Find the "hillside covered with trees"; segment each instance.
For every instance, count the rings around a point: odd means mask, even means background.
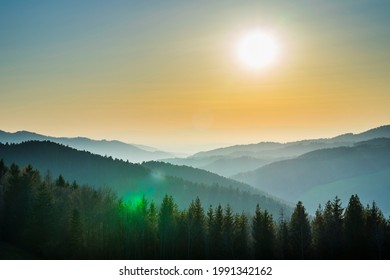
[[[134,200],[144,195],[148,200],[161,201],[167,193],[174,195],[179,208],[184,209],[197,195],[205,205],[215,205],[220,204],[225,206],[229,203],[233,210],[250,212],[259,203],[272,214],[277,215],[282,208],[290,215],[292,207],[283,203],[280,199],[276,199],[259,190],[242,183],[216,175],[206,171],[188,167],[182,167],[154,162],[146,163],[142,165],[102,156],[83,151],[79,151],[70,147],[47,141],[31,141],[18,144],[0,144],[0,156],[9,167],[13,163],[22,166],[26,166],[30,164],[43,175],[48,175],[56,179],[60,174],[70,182],[76,181],[80,185],[87,185],[96,189],[109,188],[117,194],[127,200]]]
[[[331,199],[337,195],[344,200],[348,200],[352,194],[359,193],[361,200],[365,203],[375,200],[386,214],[390,214],[390,204],[388,198],[390,194],[390,138],[379,138],[356,143],[350,147],[340,147],[328,149],[321,149],[305,154],[293,159],[280,161],[264,166],[254,171],[240,174],[233,179],[249,184],[275,196],[290,201],[296,201],[300,200],[304,202],[310,213],[314,213],[319,203]]]
[[[319,208],[314,217],[309,217],[302,203],[298,201],[291,216],[287,216],[282,213],[275,217],[259,205],[253,209],[252,213],[235,213],[230,206],[212,205],[205,208],[197,196],[184,210],[178,209],[175,198],[167,194],[160,202],[149,201],[142,197],[132,201],[119,198],[109,189],[96,189],[86,186],[79,186],[77,182],[69,183],[62,175],[54,179],[49,176],[43,176],[31,166],[21,167],[14,164],[8,167],[0,160],[0,246],[7,249],[1,251],[1,258],[15,258],[54,259],[388,259],[390,250],[390,224],[375,203],[366,207],[361,204],[357,195],[351,197],[345,209],[339,198],[327,202],[323,209]]]

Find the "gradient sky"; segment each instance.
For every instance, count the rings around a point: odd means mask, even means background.
[[[116,139],[131,143],[143,144],[173,151],[187,148],[191,151],[239,143],[252,143],[269,140],[288,141],[306,138],[330,137],[345,132],[359,132],[390,122],[390,0],[340,0],[212,1],[5,1],[0,1],[0,129],[7,131],[27,130],[54,136],[84,136],[97,139]],[[267,30],[276,36],[282,52],[277,63],[265,69],[255,70],[247,68],[237,60],[237,44],[244,34],[257,29]]]

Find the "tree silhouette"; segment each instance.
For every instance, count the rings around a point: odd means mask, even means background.
[[[357,195],[352,195],[350,199],[344,215],[345,233],[346,258],[351,259],[362,259],[366,254],[366,250],[367,242],[366,238],[364,210],[359,198]]]
[[[209,228],[210,250],[211,255],[209,256],[214,259],[219,259],[223,258],[224,254],[224,250],[223,245],[224,247],[223,234],[223,228],[224,218],[223,209],[221,205],[218,205],[212,218],[212,220],[211,224]]]
[[[230,205],[227,205],[224,212],[225,212],[223,218],[223,229],[222,234],[223,244],[222,248],[223,248],[222,252],[225,257],[223,258],[232,259],[233,259],[234,255],[233,249],[234,231],[234,219],[232,211]]]
[[[163,200],[160,208],[159,217],[159,226],[160,248],[160,258],[167,259],[175,258],[174,253],[176,233],[176,226],[177,206],[174,202],[172,196],[166,195]]]
[[[344,210],[341,203],[341,200],[336,196],[333,202],[329,201],[325,204],[325,208],[323,213],[324,223],[324,233],[326,237],[324,246],[327,250],[323,254],[322,258],[329,259],[338,259],[343,258],[344,246],[344,223],[343,212]]]
[[[366,212],[366,225],[367,233],[366,231],[367,241],[368,255],[369,259],[380,259],[384,257],[386,253],[386,221],[381,210],[377,206],[374,201],[371,206],[372,207],[367,207]]]
[[[29,223],[30,232],[28,237],[31,239],[32,246],[34,247],[34,251],[40,255],[45,256],[52,253],[50,243],[52,242],[54,219],[53,199],[52,194],[49,188],[46,184],[43,183],[38,187],[36,196],[33,205],[30,218]]]
[[[291,258],[290,239],[288,227],[288,223],[285,218],[283,210],[281,210],[279,219],[279,223],[277,227],[277,236],[276,234],[277,240],[276,244],[277,250],[277,258],[282,259],[289,259]]]
[[[326,203],[324,209],[319,207],[311,222],[302,203],[298,202],[290,219],[288,221],[282,210],[279,220],[275,223],[270,213],[257,206],[252,217],[247,213],[236,214],[228,204],[224,209],[220,204],[214,209],[210,204],[206,216],[199,196],[183,209],[178,208],[172,196],[167,195],[157,204],[148,201],[145,196],[138,200],[125,201],[117,196],[109,189],[95,189],[72,182],[78,187],[70,187],[66,182],[64,187],[56,181],[41,179],[40,173],[29,166],[21,169],[15,164],[8,168],[0,159],[0,227],[2,231],[0,242],[23,251],[37,259],[249,259],[305,259],[309,258],[324,259],[389,259],[390,239],[390,220],[385,218],[375,202],[363,209],[357,194],[351,197],[345,212],[338,197]]]
[[[316,210],[314,218],[312,222],[312,235],[313,245],[314,255],[313,257],[321,259],[326,253],[327,249],[326,245],[327,239],[325,228],[325,223],[323,211],[323,210],[320,204],[317,210]]]
[[[4,194],[4,230],[3,234],[6,241],[17,242],[23,240],[23,234],[31,208],[33,196],[33,186],[39,179],[38,172],[35,172],[30,165],[22,172],[16,164],[12,164],[9,170],[8,179],[6,183]]]
[[[78,259],[81,258],[81,253],[83,250],[83,238],[82,225],[80,213],[77,209],[73,209],[72,214],[70,221],[69,243],[70,257]]]
[[[214,257],[213,245],[214,238],[213,233],[214,235],[213,229],[214,231],[214,213],[212,205],[210,205],[206,216],[206,238],[205,242],[206,250],[206,257],[210,259]]]
[[[255,214],[252,220],[252,233],[255,257],[257,259],[270,259],[274,258],[275,234],[274,222],[271,215],[266,211],[262,212],[259,205],[257,205],[255,210]]]
[[[189,207],[186,218],[187,222],[187,259],[200,259],[204,258],[205,254],[205,218],[204,211],[201,204],[199,197],[197,197],[195,201],[196,202],[192,201]]]
[[[291,217],[291,222],[290,220],[289,228],[291,239],[290,238],[292,253],[294,258],[300,259],[304,259],[310,257],[311,243],[311,231],[309,219],[305,209],[301,201],[300,200],[297,204],[295,209]]]
[[[243,213],[240,215],[236,214],[234,217],[234,239],[233,244],[234,258],[237,259],[247,259],[250,257],[248,243],[249,245],[248,219],[245,213]]]

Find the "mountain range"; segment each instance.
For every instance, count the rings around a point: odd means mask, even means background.
[[[357,134],[348,133],[331,138],[315,139],[305,140],[285,143],[269,142],[261,142],[256,144],[240,145],[231,146],[197,153],[186,158],[175,158],[163,159],[163,161],[175,164],[186,165],[203,169],[216,173],[222,176],[230,177],[244,172],[248,172],[277,161],[295,158],[308,152],[326,148],[333,148],[343,146],[351,147],[354,143],[377,138],[390,138],[390,125],[386,125]]]
[[[118,195],[125,197],[135,196],[146,193],[150,199],[160,200],[165,193],[172,193],[180,200],[181,206],[186,207],[193,197],[200,196],[206,205],[211,204],[228,203],[240,210],[251,211],[258,202],[276,216],[281,208],[288,208],[299,200],[303,202],[308,211],[313,214],[319,204],[338,196],[346,202],[352,194],[359,194],[363,205],[375,201],[386,214],[390,214],[390,142],[390,126],[386,125],[357,134],[349,133],[330,138],[305,140],[285,143],[268,142],[246,145],[239,145],[201,152],[185,158],[176,158],[169,154],[147,147],[142,148],[117,141],[93,140],[85,138],[55,138],[28,132],[8,133],[0,131],[0,142],[17,143],[10,145],[0,145],[0,156],[9,164],[15,162],[22,166],[31,164],[43,174],[49,170],[53,177],[62,174],[68,179],[96,187],[110,186]],[[143,163],[138,165],[127,161],[138,157]],[[39,140],[30,142],[24,141]]]
[[[363,203],[371,203],[374,199],[386,213],[390,213],[390,162],[390,138],[377,138],[370,140],[356,143],[351,146],[321,149],[304,154],[296,158],[272,163],[250,172],[240,173],[232,178],[249,184],[278,197],[292,201],[302,200],[308,210],[313,213],[319,204],[331,200],[337,195],[347,202],[352,194],[358,194]]]
[[[107,156],[132,162],[138,162],[154,160],[175,156],[174,154],[162,151],[152,147],[142,145],[130,144],[118,141],[99,140],[95,140],[83,137],[77,137],[73,138],[45,136],[40,134],[26,131],[20,131],[13,133],[6,132],[0,130],[0,143],[20,143],[33,140],[40,141],[49,141],[61,144],[80,150],[84,150],[98,155]]]

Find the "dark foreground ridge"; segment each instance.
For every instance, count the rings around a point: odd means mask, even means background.
[[[374,203],[364,208],[361,204],[357,195],[351,197],[348,206],[344,209],[338,197],[326,203],[323,210],[319,209],[313,219],[309,217],[302,203],[298,202],[290,218],[281,213],[276,219],[259,205],[254,210],[254,214],[234,213],[230,207],[214,206],[204,209],[198,197],[185,210],[179,210],[172,196],[166,195],[159,205],[140,197],[125,201],[119,198],[109,189],[98,190],[85,186],[81,187],[75,182],[69,183],[61,176],[54,180],[48,176],[42,178],[40,173],[29,166],[21,169],[15,163],[8,168],[1,159],[0,164],[0,246],[6,250],[0,250],[0,257],[7,259],[213,259],[390,259],[390,221],[385,219],[379,208]]]

